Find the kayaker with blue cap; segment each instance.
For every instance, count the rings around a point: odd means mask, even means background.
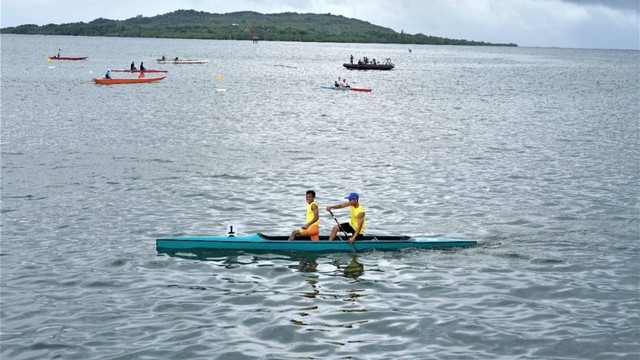
[[[307,204],[306,213],[306,221],[304,225],[299,229],[293,230],[288,240],[292,240],[298,236],[309,236],[313,242],[319,240],[320,227],[319,226],[319,209],[317,204],[315,201],[316,193],[312,190],[308,190],[305,195]]]
[[[359,202],[359,194],[352,192],[344,198],[349,201],[329,206],[325,209],[330,212],[333,209],[337,209],[344,208],[348,206],[350,207],[350,218],[349,222],[334,226],[329,237],[329,241],[334,240],[339,231],[344,231],[349,234],[352,234],[348,241],[352,243],[357,239],[361,239],[363,236],[366,228],[365,211],[364,207]]]

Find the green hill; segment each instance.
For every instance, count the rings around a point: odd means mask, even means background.
[[[85,23],[50,24],[41,26],[31,24],[0,29],[0,33],[56,35],[133,37],[208,39],[235,40],[251,40],[255,38],[266,41],[334,42],[347,43],[383,43],[408,44],[469,45],[516,46],[516,44],[499,44],[465,40],[451,39],[417,34],[413,35],[402,32],[398,33],[391,29],[375,25],[361,20],[328,14],[304,14],[294,13],[264,14],[246,11],[223,14],[210,13],[191,10],[180,10],[169,13],[150,17],[139,16],[125,20],[112,20],[101,18]]]

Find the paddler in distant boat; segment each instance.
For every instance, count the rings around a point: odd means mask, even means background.
[[[145,71],[146,69],[143,64],[143,62],[141,62],[140,69],[141,72]]]
[[[354,58],[352,54],[350,57],[350,63],[353,64],[353,60]]]
[[[144,78],[145,76],[145,75],[144,71],[140,71],[139,74],[138,78]]]
[[[104,78],[106,79],[110,79],[112,78],[111,75],[111,71],[109,68],[105,74]]]
[[[359,194],[353,192],[344,198],[349,201],[329,206],[325,209],[330,212],[333,209],[338,209],[346,207],[350,207],[350,218],[349,222],[340,224],[334,226],[329,237],[330,241],[334,240],[339,230],[353,235],[348,239],[349,243],[353,243],[357,239],[361,239],[363,236],[366,228],[365,211],[364,207],[359,202]]]
[[[167,60],[166,59],[165,55],[163,55],[161,59],[163,61]]]
[[[343,78],[342,81],[341,87],[351,88],[350,87],[350,85],[348,83],[346,78]]]
[[[130,66],[130,70],[132,71],[137,70],[137,69],[134,62],[132,61],[131,65]]]
[[[306,200],[307,204],[306,211],[306,221],[300,229],[293,230],[288,240],[290,241],[295,239],[298,236],[309,236],[313,242],[319,240],[320,227],[319,226],[319,212],[317,203],[315,201],[316,193],[312,190],[308,190],[305,195]]]
[[[61,49],[58,49],[57,56],[55,57],[60,58],[61,56]]]
[[[336,81],[334,83],[335,87],[341,87],[341,79],[339,76]]]

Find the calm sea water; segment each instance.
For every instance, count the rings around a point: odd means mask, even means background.
[[[640,358],[640,52],[560,49],[412,46],[413,52],[401,45],[288,43],[2,35],[1,40],[1,163],[0,334],[2,359],[634,359]],[[178,234],[222,234],[231,223],[245,233],[287,234],[304,221],[304,191],[315,188],[321,208],[341,201],[348,192],[357,191],[367,211],[369,233],[459,237],[479,240],[479,247],[454,251],[415,251],[312,255],[296,254],[215,253],[174,256],[156,253],[155,238]],[[110,69],[127,68],[131,61],[170,71],[162,83],[101,87],[90,80]],[[397,67],[389,72],[348,72],[341,65],[351,56],[393,60]],[[344,75],[353,86],[374,88],[372,93],[342,93],[319,88]],[[210,60],[206,65],[156,65],[154,59],[162,55]],[[90,56],[82,62],[46,62],[59,49],[67,56]],[[334,220],[322,212],[321,224],[326,235]],[[346,221],[344,209],[335,215]]]

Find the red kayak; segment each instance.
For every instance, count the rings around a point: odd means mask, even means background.
[[[169,72],[167,70],[151,69],[145,69],[145,70],[141,72],[150,73],[165,73]],[[110,70],[113,72],[121,72],[138,73],[142,71],[138,69],[134,70],[118,69],[117,69],[115,70]]]
[[[47,59],[52,60],[83,60],[87,58],[88,58],[88,56],[80,57],[64,57],[52,56]]]
[[[138,78],[113,78],[109,79],[105,78],[93,78],[92,80],[97,84],[105,85],[118,84],[124,84],[143,83],[147,83],[159,81],[165,78],[166,76],[160,77]]]

